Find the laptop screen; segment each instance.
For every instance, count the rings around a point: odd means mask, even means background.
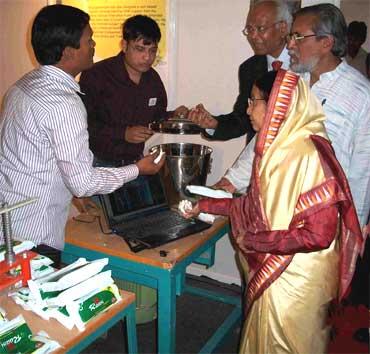
[[[102,203],[106,213],[110,226],[117,224],[130,219],[157,211],[167,207],[167,202],[163,186],[159,174],[149,176],[139,176],[134,180],[124,184],[122,187],[109,194],[101,196]]]

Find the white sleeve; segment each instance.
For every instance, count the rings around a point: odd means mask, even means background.
[[[358,114],[359,118],[359,124],[357,128],[353,133],[353,149],[347,176],[361,227],[365,226],[369,219],[370,203],[370,102],[368,102]]]
[[[224,177],[228,179],[231,182],[238,192],[244,193],[249,185],[252,171],[253,160],[255,155],[254,151],[255,145],[257,138],[257,134],[253,138],[244,149],[241,153],[238,158],[234,163],[231,168],[230,167]]]
[[[50,140],[59,172],[66,186],[72,194],[78,197],[109,193],[131,180],[135,179],[138,175],[138,169],[136,165],[131,165],[118,168],[95,168],[92,166],[93,158],[93,154],[89,148],[87,125],[86,119],[83,108],[77,104],[66,107],[62,105],[56,107],[45,122],[44,128]]]

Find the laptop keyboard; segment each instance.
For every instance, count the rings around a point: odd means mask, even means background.
[[[155,234],[156,231],[161,232],[164,230],[171,230],[175,231],[176,228],[180,229],[183,228],[183,225],[188,225],[193,222],[184,218],[177,213],[169,210],[160,213],[147,216],[145,219],[135,220],[130,221],[123,224],[119,226],[119,231],[123,234],[129,237],[133,237],[140,238],[140,236],[145,237],[149,234]]]

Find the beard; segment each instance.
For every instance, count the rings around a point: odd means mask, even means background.
[[[318,63],[320,58],[316,57],[312,57],[308,59],[305,63],[300,62],[299,60],[300,58],[298,53],[293,50],[289,50],[290,60],[290,70],[291,70],[297,73],[304,73],[308,72],[311,73]],[[292,62],[292,58],[294,58],[294,62]]]

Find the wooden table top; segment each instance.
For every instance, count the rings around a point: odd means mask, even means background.
[[[90,222],[83,222],[72,219],[69,220],[66,227],[65,242],[72,245],[114,256],[134,261],[167,269],[171,268],[176,264],[210,239],[222,228],[227,224],[227,218],[221,217],[216,219],[211,228],[202,232],[192,235],[186,237],[155,248],[141,251],[137,253],[132,252],[126,242],[119,236],[112,234],[107,235],[102,232],[97,218],[90,218]],[[163,250],[167,252],[167,256],[161,257],[159,251]],[[109,231],[104,223],[103,225],[104,230]],[[78,217],[77,220],[84,220]],[[101,216],[101,221],[105,218]]]
[[[112,318],[133,302],[135,301],[135,294],[121,290],[120,291],[122,299],[106,311],[100,314],[89,322],[85,327],[85,330],[81,332],[74,327],[70,331],[56,320],[55,319],[45,320],[32,312],[24,310],[21,306],[16,304],[13,299],[4,294],[0,296],[0,305],[6,312],[6,317],[10,320],[21,314],[22,314],[26,322],[34,335],[41,331],[45,331],[51,339],[56,340],[62,347],[52,353],[64,353],[69,349],[73,347],[83,339],[87,337],[106,322]]]

